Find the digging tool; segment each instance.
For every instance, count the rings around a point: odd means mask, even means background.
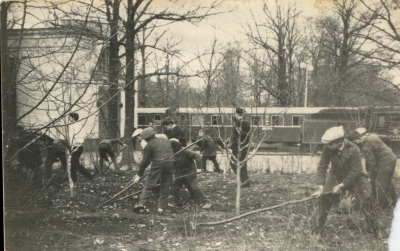
[[[127,186],[111,198],[108,200],[99,205],[99,207],[100,207],[113,200],[121,194],[127,190],[135,184],[134,182],[129,182]],[[194,142],[183,148],[176,153],[174,155],[178,154],[188,148],[192,146],[201,140],[201,139]],[[143,176],[139,181],[143,180],[148,174],[147,174]],[[128,196],[123,197],[125,198],[130,197]],[[139,193],[140,192],[136,192],[135,194]],[[122,152],[123,148],[122,150],[119,152]],[[133,194],[130,195],[131,196],[133,196]],[[111,163],[110,164],[111,166]]]
[[[141,189],[140,191],[127,195],[121,198],[117,199],[117,201],[123,200],[130,197],[140,194],[142,191]]]
[[[230,218],[221,221],[213,222],[208,222],[198,223],[197,226],[210,226],[224,224],[241,218],[254,214],[261,212],[266,211],[280,207],[287,205],[294,204],[295,204],[308,201],[314,199],[316,199],[316,197],[308,197],[303,199],[291,201],[280,204],[274,206],[263,208],[256,210],[243,214]],[[321,195],[320,196],[328,194],[330,194],[333,192],[328,192]]]
[[[139,182],[144,179],[147,175],[145,175],[137,182],[129,182],[126,187],[116,194],[111,198],[108,200],[99,205],[99,207],[100,207],[106,204],[114,199],[127,190],[135,184]]]
[[[104,174],[109,169],[112,163],[112,162],[111,160],[108,166],[107,166],[103,172]],[[128,147],[124,147],[117,153],[118,154],[114,157],[117,158],[120,153]],[[103,161],[102,159],[101,161]]]

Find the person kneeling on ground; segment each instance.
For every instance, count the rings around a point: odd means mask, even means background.
[[[140,197],[139,203],[133,207],[134,211],[138,211],[144,208],[146,201],[151,197],[154,190],[157,185],[158,181],[160,181],[160,193],[158,207],[158,213],[162,215],[167,204],[168,197],[171,186],[174,165],[175,159],[171,144],[171,143],[168,139],[155,137],[155,131],[151,128],[146,128],[140,135],[141,139],[145,140],[147,143],[143,150],[143,157],[139,167],[138,173],[134,177],[133,181],[136,183],[143,177],[144,172],[151,162],[151,165],[146,182]]]
[[[201,160],[201,156],[188,149],[185,149],[179,153],[183,145],[176,139],[171,139],[172,147],[175,154],[175,159],[176,161],[174,175],[175,179],[173,183],[173,193],[175,205],[177,207],[181,207],[182,205],[180,193],[182,186],[185,186],[190,193],[198,204],[202,204],[202,208],[210,208],[211,204],[200,189],[197,182],[197,174],[195,165],[194,160]]]
[[[112,146],[116,143],[124,147],[126,147],[126,143],[125,145],[121,140],[117,139],[113,139],[109,140],[102,140],[99,145],[98,148],[99,148],[100,162],[100,170],[101,174],[104,170],[103,169],[103,160],[107,162],[108,164],[109,160],[107,154],[110,156],[113,163],[114,167],[116,171],[119,170],[118,163],[117,165],[116,157],[113,151]]]

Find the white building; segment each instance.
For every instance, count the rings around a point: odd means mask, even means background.
[[[82,33],[80,28],[70,26],[59,28],[47,28],[20,30],[8,30],[8,40],[11,62],[16,65],[17,70],[14,76],[16,84],[16,98],[17,124],[27,128],[41,129],[54,136],[59,136],[66,131],[67,115],[71,112],[77,112],[81,119],[87,119],[84,129],[89,137],[95,139],[107,137],[107,110],[104,105],[108,98],[104,94],[107,87],[108,69],[108,49],[102,41],[90,35],[86,31]]]

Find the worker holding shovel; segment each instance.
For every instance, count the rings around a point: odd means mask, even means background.
[[[155,137],[155,132],[153,128],[145,128],[139,137],[147,142],[147,144],[143,150],[143,157],[141,163],[140,162],[138,172],[133,179],[134,183],[138,182],[143,176],[144,172],[151,162],[151,168],[149,171],[145,186],[141,194],[139,203],[134,206],[133,210],[137,211],[144,209],[147,199],[151,196],[159,180],[161,182],[160,187],[160,193],[158,207],[158,213],[163,215],[164,209],[167,205],[168,196],[170,191],[173,173],[175,158],[171,143],[168,139]]]
[[[317,182],[318,190],[310,196],[318,198],[317,216],[317,220],[313,230],[313,233],[320,234],[324,228],[329,211],[333,203],[338,203],[340,200],[340,194],[347,190],[354,191],[356,199],[359,201],[361,210],[365,216],[366,220],[376,237],[379,235],[379,229],[376,220],[376,214],[372,205],[371,188],[368,182],[367,176],[363,174],[362,169],[361,155],[357,146],[351,142],[344,138],[344,130],[342,126],[335,126],[326,131],[321,140],[325,145],[317,169]]]
[[[100,173],[103,173],[103,160],[107,162],[108,164],[109,160],[107,154],[110,156],[114,166],[115,170],[119,170],[118,163],[117,165],[116,157],[114,153],[112,145],[113,146],[114,144],[118,144],[124,147],[124,149],[127,145],[122,142],[121,140],[117,139],[112,139],[110,140],[105,140],[101,141],[98,147],[99,151],[100,159]]]

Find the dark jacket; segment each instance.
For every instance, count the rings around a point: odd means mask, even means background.
[[[204,134],[202,137],[201,143],[200,146],[200,152],[203,152],[203,157],[207,157],[216,156],[217,154],[218,147],[217,145],[210,136]]]
[[[180,152],[177,154],[175,154],[175,162],[176,160],[175,167],[175,175],[177,178],[177,175],[180,176],[193,170],[196,170],[196,166],[194,162],[194,160],[201,161],[201,156],[198,154],[188,149],[182,150],[184,151],[179,152],[181,149],[181,143],[179,142],[174,142],[173,140],[172,144],[173,150],[174,148],[174,153]]]
[[[125,144],[120,140],[118,139],[112,139],[110,140],[102,140],[99,144],[99,145],[104,144],[110,145],[108,146],[111,148],[113,144],[117,143],[122,146],[123,145]]]
[[[361,154],[358,147],[353,143],[345,139],[344,142],[344,146],[340,154],[336,153],[332,153],[325,145],[317,168],[317,185],[325,185],[326,177],[329,164],[331,164],[328,175],[333,175],[335,178],[338,184],[343,183],[345,188],[349,188],[353,186],[356,181],[361,177],[363,169],[361,159]],[[324,188],[324,190],[330,191],[333,187],[331,188]]]
[[[170,163],[175,161],[174,155],[170,140],[164,138],[160,138],[154,137],[147,141],[147,144],[143,151],[143,158],[140,164],[139,165],[139,169],[137,175],[142,176],[146,168],[150,163],[150,162],[159,164],[167,162]]]
[[[385,167],[390,165],[397,160],[397,156],[393,152],[380,138],[377,134],[370,134],[365,136],[364,136],[361,150],[365,157],[366,163],[366,170],[371,173],[376,173],[380,166]]]
[[[237,120],[235,117],[234,122],[232,129],[231,142],[231,148],[234,153],[238,151],[239,149],[239,137],[240,135],[241,146],[240,144],[240,149],[241,149],[246,146],[247,146],[248,149],[248,145],[250,141],[250,125],[247,121],[243,120]]]
[[[187,143],[184,131],[183,130],[183,129],[178,126],[175,126],[167,135],[169,139],[174,138],[178,139],[180,143],[181,143],[183,147],[186,147],[187,145]]]

